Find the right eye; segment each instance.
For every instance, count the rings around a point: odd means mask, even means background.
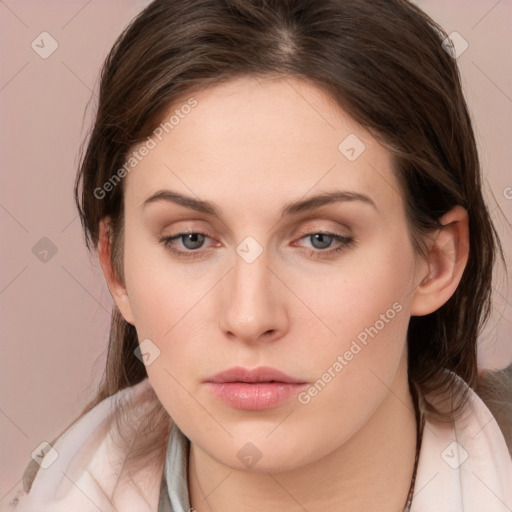
[[[189,231],[191,232],[183,232],[170,236],[162,237],[160,241],[168,251],[180,257],[189,258],[195,258],[199,257],[203,254],[197,250],[200,249],[206,238],[211,238],[207,233],[197,232]],[[176,241],[180,240],[180,239],[186,250],[178,249],[175,246]]]

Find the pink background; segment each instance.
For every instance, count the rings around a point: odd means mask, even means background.
[[[92,92],[96,88],[100,66],[116,37],[128,22],[147,2],[131,0],[80,0],[52,1],[6,0],[0,3],[0,30],[2,62],[0,73],[1,144],[0,159],[0,220],[2,231],[2,259],[0,269],[0,310],[2,329],[0,368],[0,500],[18,483],[35,447],[58,434],[94,394],[103,372],[110,316],[111,299],[96,259],[86,252],[72,194],[80,143],[84,138],[97,101]],[[458,31],[470,46],[458,59],[466,95],[475,122],[490,209],[499,230],[511,267],[512,176],[511,171],[512,70],[510,53],[512,12],[512,0],[459,0],[455,1],[432,0],[416,2],[449,32]],[[500,368],[512,361],[512,298],[502,270],[495,280],[495,304],[493,315],[481,337],[480,363],[481,367]],[[46,59],[41,58],[30,45],[43,32],[48,32],[58,43],[58,49]],[[57,248],[56,254],[45,262],[40,261],[31,250],[42,237],[47,237]],[[91,99],[87,115],[83,111]]]

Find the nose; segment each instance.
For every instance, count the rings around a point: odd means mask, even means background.
[[[283,336],[287,328],[288,318],[285,305],[286,297],[284,296],[286,289],[269,266],[265,251],[256,260],[249,263],[236,253],[234,267],[223,282],[223,306],[220,313],[220,326],[227,337],[247,343],[257,343],[274,341]]]

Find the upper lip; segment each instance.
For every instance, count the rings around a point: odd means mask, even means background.
[[[207,379],[207,382],[221,383],[240,382],[253,383],[264,382],[297,383],[304,383],[305,381],[292,377],[274,368],[266,366],[261,366],[251,370],[241,367],[233,367],[219,373]]]

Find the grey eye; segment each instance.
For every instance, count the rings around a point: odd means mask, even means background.
[[[190,233],[188,234],[180,235],[183,245],[188,249],[192,250],[201,248],[202,244],[204,243],[205,235],[198,233]]]
[[[324,249],[330,246],[334,237],[331,235],[323,233],[315,233],[317,234],[309,235],[310,240],[313,242],[313,240],[319,242],[319,246],[315,246],[314,242],[312,245],[316,248],[319,249]]]

